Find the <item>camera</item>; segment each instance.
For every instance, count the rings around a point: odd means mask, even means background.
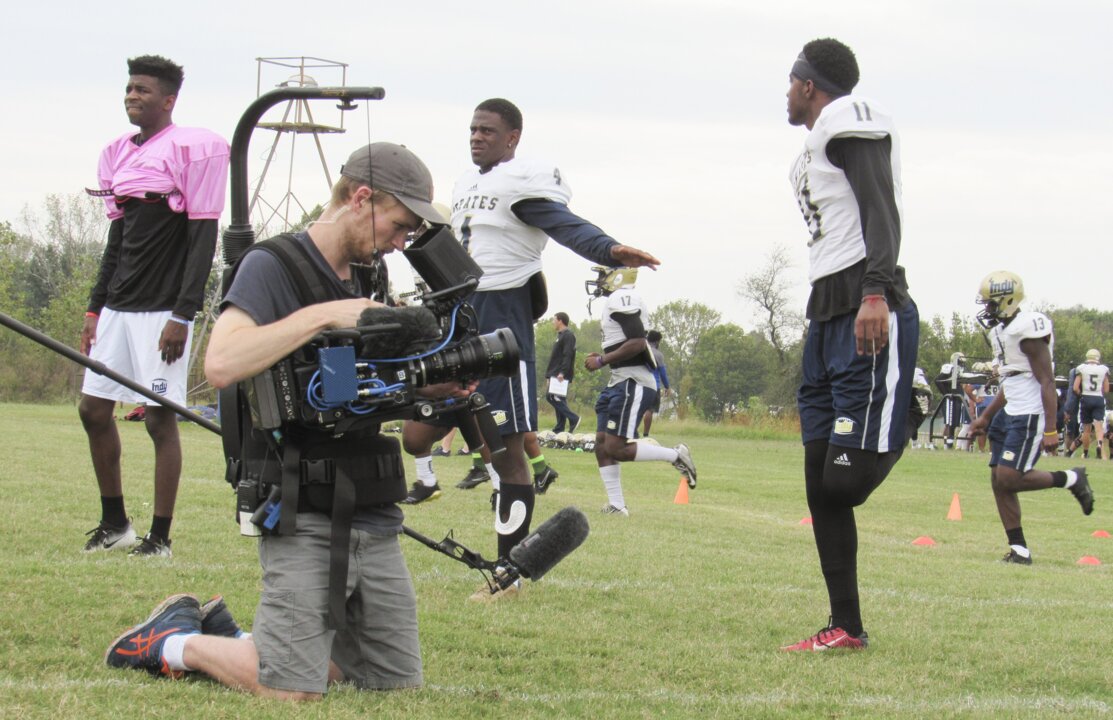
[[[474,413],[486,406],[482,397],[429,399],[418,397],[417,389],[444,382],[463,382],[518,373],[520,353],[515,336],[505,327],[480,336],[476,315],[466,300],[475,290],[483,272],[445,226],[437,225],[426,231],[403,252],[428,289],[418,296],[419,305],[397,308],[370,308],[361,316],[359,327],[324,332],[249,383],[248,396],[254,427],[273,431],[289,424],[339,434],[364,426],[399,419],[428,419],[447,412],[466,411]]]

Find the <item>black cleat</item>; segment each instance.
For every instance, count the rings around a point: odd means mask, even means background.
[[[415,505],[423,502],[435,500],[441,496],[441,490],[438,483],[431,486],[426,486],[419,482],[414,482],[406,498],[401,501],[402,504]]]
[[[536,494],[545,494],[549,487],[556,481],[559,476],[557,472],[548,466],[545,470],[539,473],[534,476],[534,483]]]
[[[1079,467],[1072,469],[1077,475],[1077,481],[1069,489],[1079,503],[1081,507],[1083,514],[1088,516],[1093,512],[1094,500],[1093,492],[1087,478],[1087,472],[1085,468]]]
[[[1026,557],[1017,553],[1014,549],[1010,548],[1010,551],[1002,558],[1001,562],[1023,565],[1032,565],[1032,560],[1031,555]]]
[[[473,466],[463,480],[456,484],[456,488],[465,490],[472,489],[489,480],[491,475],[484,469]]]

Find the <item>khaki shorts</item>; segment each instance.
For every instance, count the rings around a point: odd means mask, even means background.
[[[386,689],[420,687],[423,681],[416,613],[416,597],[397,535],[381,536],[353,529],[351,533],[347,587],[347,627],[335,632],[327,628],[328,608],[330,518],[318,513],[298,513],[296,536],[265,536],[260,540],[259,552],[263,575],[263,590],[251,632],[259,657],[259,683],[274,689],[324,694],[327,690],[329,659],[335,661],[345,680],[363,689]]]

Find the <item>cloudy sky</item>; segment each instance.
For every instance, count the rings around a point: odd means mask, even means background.
[[[207,126],[230,138],[240,114],[257,95],[260,57],[311,56],[347,63],[347,84],[383,86],[387,99],[345,115],[346,135],[326,138],[324,148],[333,176],[349,152],[371,138],[405,143],[429,164],[440,200],[447,203],[455,178],[469,166],[467,128],[475,103],[492,96],[508,97],[522,108],[526,124],[518,155],[554,160],[574,190],[572,208],[623,242],[649,250],[663,260],[659,273],[643,273],[638,284],[651,307],[682,298],[713,306],[728,320],[752,329],[751,307],[736,294],[740,280],[763,265],[769,249],[783,244],[795,263],[786,270],[801,308],[806,298],[806,235],[786,176],[807,132],[784,121],[788,69],[804,41],[835,36],[855,49],[863,75],[857,92],[888,107],[898,123],[903,146],[905,231],[901,258],[923,317],[974,312],[972,300],[981,276],[1000,267],[1020,273],[1035,304],[1111,309],[1106,278],[1113,254],[1107,217],[1113,161],[1113,96],[1105,67],[1113,7],[1107,0],[934,2],[687,0],[507,2],[332,3],[332,13],[310,13],[305,2],[232,3],[198,0],[169,9],[120,0],[109,5],[65,0],[61,3],[20,3],[6,11],[0,41],[5,62],[0,219],[16,222],[23,207],[38,208],[48,193],[72,193],[94,184],[97,154],[108,140],[128,130],[123,104],[127,57],[147,53],[167,55],[187,68],[175,116],[177,124]],[[284,142],[262,196],[280,200],[292,173],[295,195],[308,207],[327,198],[324,174],[312,143],[303,136],[293,148]],[[553,311],[564,309],[577,321],[585,319],[587,262],[552,242],[545,259]],[[249,175],[257,179],[273,135],[257,130],[251,147]],[[293,72],[267,65],[261,74],[264,92]],[[339,113],[328,102],[314,106],[317,120],[336,124]],[[321,85],[340,83],[338,71],[313,71]],[[410,273],[392,261],[392,277],[404,288]]]

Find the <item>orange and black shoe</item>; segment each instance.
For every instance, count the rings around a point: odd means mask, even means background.
[[[863,631],[860,635],[855,636],[850,634],[840,627],[833,627],[829,625],[814,635],[791,645],[783,646],[779,649],[788,652],[800,651],[807,652],[818,652],[837,649],[853,649],[858,650],[867,648],[869,643],[867,633]]]
[[[118,637],[108,648],[105,655],[105,662],[109,667],[143,669],[155,676],[163,675],[176,680],[184,675],[183,671],[171,670],[163,661],[162,650],[167,638],[181,634],[199,634],[202,628],[200,605],[196,597],[188,594],[180,594],[168,597],[154,609],[146,621],[133,627]]]
[[[203,634],[234,638],[244,637],[245,633],[234,618],[221,595],[216,595],[200,607],[201,629]]]

